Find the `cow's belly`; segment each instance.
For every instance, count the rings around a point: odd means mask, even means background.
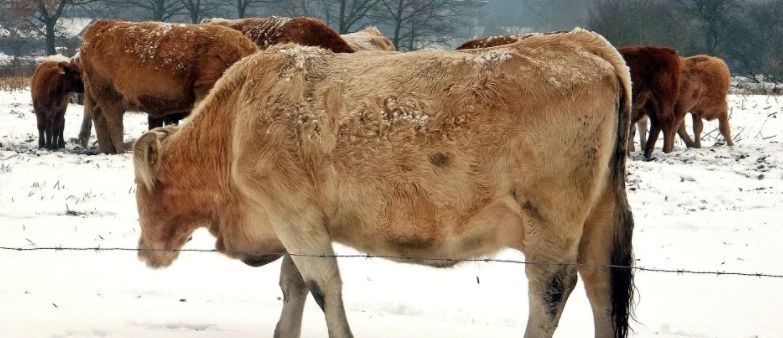
[[[132,110],[144,112],[156,117],[177,113],[182,113],[192,111],[193,103],[191,99],[180,95],[165,96],[159,95],[138,94],[140,95],[125,98],[125,106]]]
[[[499,199],[487,202],[483,206],[469,210],[451,210],[442,208],[435,211],[444,217],[410,217],[410,214],[421,215],[417,210],[411,210],[407,217],[383,219],[383,217],[361,217],[354,212],[335,216],[339,221],[330,223],[330,232],[336,241],[372,255],[382,256],[397,261],[441,267],[450,266],[461,260],[485,256],[507,247],[521,249],[526,214],[517,205],[511,195]],[[375,215],[385,213],[378,211]]]

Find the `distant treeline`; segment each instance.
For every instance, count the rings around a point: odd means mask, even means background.
[[[633,44],[665,45],[675,48],[683,55],[706,54],[718,56],[726,60],[735,74],[764,75],[768,80],[783,81],[783,48],[783,0],[0,0],[0,52],[24,55],[36,50],[41,54],[50,54],[63,47],[74,48],[74,37],[63,34],[56,22],[62,17],[117,18],[136,21],[149,20],[159,21],[198,22],[205,17],[306,16],[320,18],[341,33],[356,31],[368,25],[376,25],[403,51],[432,47],[448,48],[468,39],[480,36],[570,29],[578,26],[598,31],[618,47]]]

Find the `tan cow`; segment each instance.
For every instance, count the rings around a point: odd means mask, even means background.
[[[292,18],[271,16],[258,18],[228,19],[215,18],[201,20],[202,23],[221,25],[240,31],[263,50],[275,45],[287,43],[294,43],[305,46],[315,46],[325,48],[337,53],[353,53],[354,49],[335,31],[322,21],[314,18],[306,17],[296,17]]]
[[[95,103],[93,110],[100,152],[107,153],[113,151],[124,153],[122,116],[126,110],[144,111],[154,118],[171,114],[189,112],[197,102],[204,97],[227,68],[238,60],[257,51],[257,47],[239,32],[222,26],[158,23],[154,22],[134,23],[111,20],[98,20],[85,30],[83,43],[80,49],[80,57],[83,68],[85,85],[91,103]],[[100,141],[111,139],[110,145]]]
[[[81,77],[81,70],[78,64],[61,55],[55,55],[47,58],[37,67],[31,79],[31,93],[33,106],[37,122],[37,128],[39,132],[38,148],[58,149],[65,147],[64,134],[64,117],[69,100],[70,92],[81,93],[85,89]]]
[[[369,26],[362,30],[357,32],[346,34],[342,34],[341,37],[356,51],[396,51],[396,48],[392,42],[392,41],[387,38],[374,26]]]
[[[183,126],[150,130],[133,145],[140,227],[139,257],[152,268],[170,266],[193,231],[202,225],[217,237],[217,249],[256,267],[285,255],[280,279],[285,299],[275,337],[299,337],[304,301],[309,290],[324,311],[330,337],[352,337],[341,297],[342,284],[332,245],[333,240],[377,256],[397,257],[400,261],[441,267],[510,247],[523,252],[530,263],[525,268],[529,283],[529,318],[525,337],[551,337],[580,272],[594,313],[596,337],[626,337],[633,289],[631,237],[633,224],[625,193],[625,151],[630,123],[631,95],[629,72],[618,52],[603,37],[582,29],[567,33],[536,36],[503,47],[465,51],[425,51],[406,53],[335,54],[316,48],[287,45],[256,54],[233,65]]]
[[[730,85],[730,71],[725,62],[720,58],[704,55],[699,55],[681,58],[683,66],[681,74],[681,86],[676,108],[678,117],[681,122],[685,115],[690,111],[693,121],[694,140],[690,138],[685,129],[684,123],[680,123],[678,133],[688,147],[701,148],[701,133],[703,129],[702,119],[711,120],[718,119],[720,133],[724,136],[727,145],[733,146],[728,116],[728,106],[727,97]]]

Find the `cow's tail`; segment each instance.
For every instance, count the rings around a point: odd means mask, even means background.
[[[610,183],[615,203],[610,256],[610,295],[612,308],[611,313],[615,336],[617,338],[626,338],[629,330],[629,320],[633,318],[633,300],[635,291],[634,280],[634,260],[632,246],[632,236],[634,225],[633,216],[628,203],[625,181],[626,177],[626,158],[631,119],[631,85],[627,67],[624,63],[615,65],[618,81],[621,86],[617,106],[617,114],[618,118],[615,148],[610,161]]]

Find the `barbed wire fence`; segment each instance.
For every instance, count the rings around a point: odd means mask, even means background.
[[[245,254],[259,255],[343,259],[386,259],[396,261],[421,262],[436,262],[453,264],[466,262],[481,263],[496,263],[526,265],[544,265],[573,266],[584,269],[628,269],[645,272],[685,275],[704,275],[727,276],[749,277],[779,279],[783,279],[783,274],[760,272],[751,272],[699,270],[672,268],[663,268],[639,266],[631,266],[607,264],[593,264],[562,262],[552,262],[488,258],[455,259],[451,258],[424,257],[362,254],[313,254],[278,252],[240,251],[220,251],[216,249],[160,249],[113,247],[64,247],[60,246],[38,247],[22,247],[0,246],[0,251],[15,251],[19,252],[42,251],[65,251],[84,252],[88,251],[101,252],[143,252],[200,253]]]

